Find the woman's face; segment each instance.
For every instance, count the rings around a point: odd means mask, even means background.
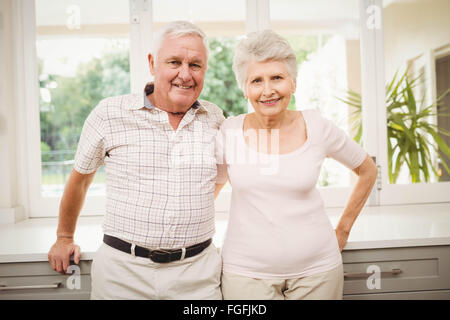
[[[286,65],[283,61],[272,61],[259,62],[253,62],[249,63],[246,84],[246,96],[250,101],[256,113],[265,116],[275,116],[287,109],[292,95],[295,91],[295,85],[291,77],[288,72]]]

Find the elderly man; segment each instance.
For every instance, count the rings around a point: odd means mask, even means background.
[[[88,188],[98,167],[104,163],[107,179],[107,206],[103,224],[104,242],[97,252],[92,265],[92,299],[221,299],[220,285],[221,259],[211,240],[215,230],[214,215],[214,188],[217,169],[214,157],[214,141],[217,130],[224,119],[222,111],[212,103],[197,100],[202,90],[207,64],[207,46],[205,34],[196,26],[187,22],[178,21],[166,25],[155,38],[152,54],[148,55],[150,69],[155,81],[145,87],[144,94],[133,94],[103,99],[91,113],[85,122],[75,158],[75,164],[62,197],[56,241],[48,255],[52,268],[59,272],[67,271],[72,253],[76,264],[80,259],[81,253],[73,238],[77,219]]]

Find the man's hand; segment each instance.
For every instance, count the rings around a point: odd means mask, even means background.
[[[53,270],[62,273],[66,273],[68,268],[70,265],[70,258],[73,254],[75,263],[78,264],[81,257],[80,247],[74,243],[73,237],[75,230],[77,219],[79,215],[89,186],[93,179],[95,172],[88,174],[82,174],[73,169],[66,184],[60,205],[60,209],[57,233],[57,239],[55,243],[51,248],[48,254],[48,259]]]
[[[48,259],[52,267],[52,269],[63,274],[67,273],[67,270],[70,265],[70,258],[73,254],[75,264],[79,263],[81,256],[81,251],[79,246],[75,244],[72,238],[59,238],[51,248],[48,254]]]

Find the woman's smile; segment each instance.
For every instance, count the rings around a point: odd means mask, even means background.
[[[277,104],[281,99],[282,98],[275,98],[277,99],[273,99],[263,100],[259,102],[263,104],[266,106],[273,106]]]

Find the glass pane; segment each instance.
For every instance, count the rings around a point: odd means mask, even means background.
[[[155,22],[153,23],[156,31],[163,25],[171,21],[178,20],[186,20],[196,24],[205,32],[208,38],[210,52],[208,64],[208,69],[205,78],[204,87],[200,99],[211,101],[221,107],[226,117],[247,112],[247,103],[240,89],[238,88],[232,68],[232,63],[235,47],[239,38],[245,34],[246,5],[246,1],[236,0],[221,2],[206,0],[171,0],[167,1],[154,1],[153,4]],[[177,7],[177,11],[172,9]]]
[[[42,196],[60,196],[73,165],[73,161],[82,127],[88,115],[101,99],[110,96],[130,93],[129,60],[129,0],[108,1],[66,0],[55,1],[49,0],[36,0],[36,43],[39,69],[41,146],[42,156]],[[93,195],[105,194],[105,176],[103,167],[98,170],[88,194]]]
[[[450,2],[446,0],[416,0],[407,2],[397,1],[383,1],[383,26],[387,115],[388,149],[388,167],[390,184],[406,184],[424,182],[450,181],[450,149],[450,139],[448,135],[450,128],[449,110],[450,104],[450,94],[443,96],[450,88],[450,21],[448,17],[450,10]]]
[[[270,5],[271,28],[286,38],[292,46],[296,53],[299,66],[299,73],[297,79],[297,89],[291,107],[298,110],[309,109],[319,109],[324,116],[332,121],[356,140],[360,140],[359,129],[361,110],[350,105],[350,101],[361,96],[360,38],[359,33],[359,7],[358,0],[345,0],[341,1],[329,0],[312,1],[304,0],[271,0]],[[328,187],[349,186],[354,175],[346,168],[336,161],[327,158],[324,162],[317,186]],[[351,116],[356,113],[360,117],[356,120]]]

